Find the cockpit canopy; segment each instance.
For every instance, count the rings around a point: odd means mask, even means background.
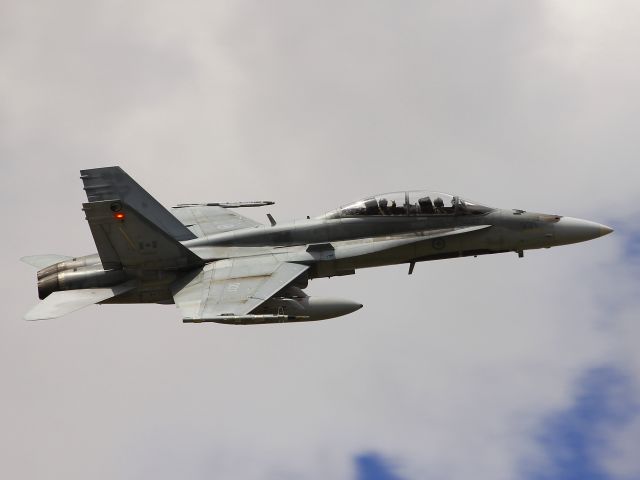
[[[492,208],[464,199],[461,197],[439,192],[419,191],[409,191],[407,192],[396,192],[378,195],[349,204],[326,214],[323,218],[332,218],[366,216],[392,216],[459,215],[477,215],[490,212]]]

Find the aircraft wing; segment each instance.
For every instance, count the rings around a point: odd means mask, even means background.
[[[206,236],[244,228],[248,228],[262,225],[262,224],[237,213],[230,211],[229,209],[218,206],[194,205],[196,206],[180,206],[171,208],[171,213],[186,227],[194,234],[198,237]]]
[[[172,285],[174,301],[186,322],[213,321],[228,323],[249,319],[252,311],[306,271],[308,266],[278,261],[270,255],[255,257],[247,257],[221,260],[213,262],[195,270]]]

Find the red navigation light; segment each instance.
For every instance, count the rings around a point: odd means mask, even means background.
[[[125,214],[121,212],[116,212],[118,213],[114,213],[114,218],[118,220],[124,220],[125,216]]]

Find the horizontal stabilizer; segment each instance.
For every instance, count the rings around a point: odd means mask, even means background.
[[[45,254],[39,255],[27,256],[20,258],[21,261],[30,265],[37,268],[41,269],[54,264],[64,261],[70,260],[74,257],[65,256],[63,255],[51,254]]]
[[[57,291],[52,293],[26,313],[24,317],[25,320],[40,320],[56,318],[88,306],[111,298],[136,288],[136,281],[134,280],[113,287],[75,290]]]

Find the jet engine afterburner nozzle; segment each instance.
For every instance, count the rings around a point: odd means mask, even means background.
[[[46,267],[37,272],[37,276],[38,280],[42,279],[51,275],[67,270],[75,269],[91,265],[96,265],[100,264],[100,260],[98,254],[84,256],[75,258],[70,260],[66,260]]]
[[[38,278],[37,286],[38,290],[38,295],[39,299],[43,300],[47,297],[52,293],[59,290],[58,273],[53,274],[42,278]]]
[[[127,276],[123,270],[105,270],[100,267],[94,266],[88,266],[54,273],[42,278],[38,278],[38,293],[40,299],[44,299],[52,293],[56,291],[63,290],[84,289],[106,287],[117,285],[126,280]]]

